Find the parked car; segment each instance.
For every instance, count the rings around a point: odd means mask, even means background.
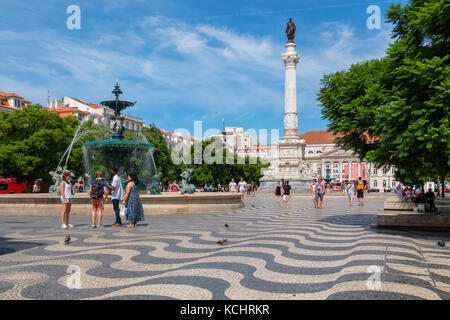
[[[381,191],[377,188],[370,188],[369,187],[368,192],[379,192]]]
[[[195,186],[195,191],[198,192],[204,192],[203,187],[204,186],[197,186],[196,188]]]

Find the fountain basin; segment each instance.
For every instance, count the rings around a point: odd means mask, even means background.
[[[144,214],[162,214],[185,213],[216,212],[234,210],[243,207],[243,203],[238,193],[223,193],[217,192],[207,193],[200,192],[189,195],[183,195],[180,193],[163,193],[160,195],[142,195],[140,196],[144,209]],[[52,194],[43,194],[4,194],[0,195],[0,215],[6,214],[11,215],[48,215],[59,216],[61,212],[61,204],[59,196]],[[77,193],[72,200],[71,214],[78,215],[91,215],[92,209],[91,198],[85,193]],[[104,214],[110,215],[114,214],[111,199],[105,205]]]

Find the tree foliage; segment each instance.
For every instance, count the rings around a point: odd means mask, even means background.
[[[429,1],[413,0],[403,8],[399,5],[392,5],[386,15],[388,22],[394,23],[393,36],[395,41],[389,48],[385,57],[352,65],[349,69],[324,76],[318,97],[322,107],[323,118],[330,121],[329,129],[340,135],[337,141],[343,148],[355,151],[361,158],[365,158],[378,166],[393,165],[397,168],[396,178],[412,184],[432,177],[440,177],[441,181],[448,177],[450,165],[450,131],[449,127],[450,85],[449,55],[450,51],[450,2],[443,0]]]
[[[26,106],[23,110],[0,114],[0,175],[8,177],[15,177],[19,182],[26,181],[31,182],[38,178],[41,178],[46,181],[52,181],[48,171],[55,170],[59,160],[72,139],[75,130],[79,121],[72,117],[62,118],[56,114],[41,110],[43,106],[37,105]]]
[[[162,184],[167,184],[174,180],[180,180],[179,175],[181,174],[182,170],[181,166],[174,163],[171,158],[171,153],[167,146],[166,141],[161,132],[156,126],[152,125],[153,126],[142,128],[140,132],[144,135],[148,142],[154,145],[153,154],[154,159],[157,171],[162,173],[161,180]]]
[[[262,176],[262,169],[266,168],[270,165],[258,158],[253,158],[247,157],[243,158],[229,152],[223,143],[218,139],[211,139],[199,142],[195,142],[191,149],[191,162],[184,166],[193,169],[191,177],[192,183],[198,186],[208,183],[215,185],[219,183],[226,186],[234,177],[237,182],[242,176],[248,182],[255,181],[257,184]],[[208,154],[212,158],[207,160]],[[196,164],[195,158],[200,160]]]

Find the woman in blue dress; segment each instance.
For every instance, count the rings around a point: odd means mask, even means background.
[[[136,223],[144,220],[144,215],[142,203],[139,196],[139,191],[137,185],[139,185],[139,181],[135,173],[129,173],[128,176],[128,182],[124,198],[122,204],[126,206],[127,210],[126,211],[126,218],[130,224],[126,227],[136,227]]]

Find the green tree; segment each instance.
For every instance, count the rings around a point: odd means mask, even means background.
[[[48,171],[55,170],[59,160],[69,144],[79,121],[72,117],[62,118],[56,114],[43,110],[41,105],[32,105],[26,107],[22,110],[18,110],[13,112],[0,114],[0,175],[8,177],[14,177],[20,182],[27,181],[31,185],[36,178],[41,178],[45,181],[52,182]]]
[[[378,166],[393,165],[397,168],[396,178],[411,183],[423,182],[430,177],[439,177],[442,182],[448,177],[450,166],[450,140],[449,117],[450,78],[449,55],[450,50],[449,35],[450,4],[444,0],[431,1],[413,0],[403,8],[399,5],[392,5],[386,15],[388,22],[394,23],[393,36],[395,41],[387,51],[386,57],[354,65],[348,70],[326,75],[322,80],[322,87],[318,96],[322,108],[323,118],[330,121],[329,129],[340,135],[337,139],[339,145],[348,150],[353,150],[361,157],[373,162]]]
[[[191,148],[191,162],[184,166],[194,169],[191,176],[192,183],[198,186],[207,183],[211,183],[215,186],[220,183],[224,186],[228,184],[233,177],[237,182],[242,176],[247,182],[254,181],[258,184],[262,174],[262,169],[266,168],[270,165],[263,160],[247,157],[241,158],[236,155],[229,152],[223,143],[219,140],[211,139],[195,143]],[[205,156],[211,154],[211,160],[206,160]],[[195,162],[195,157],[202,161]],[[215,153],[221,151],[221,155]]]
[[[179,176],[182,171],[182,166],[175,164],[172,160],[171,156],[171,152],[167,146],[166,141],[161,132],[156,126],[152,125],[153,126],[142,128],[140,132],[144,135],[148,142],[154,145],[153,154],[154,159],[156,168],[157,171],[162,173],[161,181],[164,185],[174,180],[180,180]]]

